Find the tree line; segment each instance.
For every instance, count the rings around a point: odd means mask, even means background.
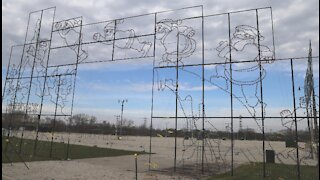
[[[111,123],[106,120],[98,122],[96,117],[85,114],[77,114],[64,119],[64,120],[59,117],[54,118],[49,116],[43,117],[39,120],[38,116],[31,115],[27,115],[22,112],[18,112],[11,113],[2,113],[2,128],[16,130],[22,129],[33,131],[38,128],[39,132],[53,132],[51,131],[60,132],[83,133],[100,134],[119,135],[120,123]],[[250,128],[237,131],[232,134],[227,131],[213,131],[205,130],[204,133],[199,130],[193,130],[181,129],[177,130],[177,135],[178,137],[203,139],[202,137],[216,139],[232,139],[230,138],[241,140],[263,140],[263,134]],[[146,118],[143,123],[136,126],[132,120],[123,119],[122,124],[122,135],[150,136],[150,128],[147,123]],[[282,131],[265,133],[265,140],[280,141],[293,140],[295,136],[294,131],[287,129]],[[153,129],[151,130],[152,136],[165,137],[175,137],[174,129]],[[298,130],[298,140],[301,142],[308,142],[310,139],[309,131],[305,130]]]

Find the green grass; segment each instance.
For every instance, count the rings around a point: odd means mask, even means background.
[[[263,163],[252,163],[250,164],[242,165],[235,169],[234,171],[234,175],[235,176],[231,177],[230,172],[214,176],[208,179],[209,180],[256,180],[263,179]],[[297,179],[297,166],[295,165],[272,164],[271,164],[266,164],[266,175],[267,177],[263,180],[288,180]],[[319,178],[318,167],[301,165],[301,179],[306,180],[318,180]]]
[[[28,162],[29,161],[35,161],[58,160],[65,160],[67,156],[67,144],[54,142],[52,150],[52,157],[50,157],[50,146],[51,142],[45,141],[38,141],[37,146],[36,155],[32,157],[34,145],[35,140],[25,139],[23,141],[22,150],[19,154],[19,148],[20,138],[10,138],[8,145],[6,139],[2,136],[2,163],[19,162],[24,161]],[[141,154],[145,154],[145,152],[141,152],[121,150],[116,149],[104,148],[89,146],[77,145],[69,144],[69,159],[79,159],[88,158],[105,157],[116,156],[129,155],[133,155],[136,153]],[[5,149],[7,145],[7,152]]]

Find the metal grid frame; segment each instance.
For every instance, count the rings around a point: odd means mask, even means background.
[[[272,61],[290,61],[291,65],[293,102],[294,100],[294,109],[296,109],[295,88],[294,82],[293,61],[303,60],[308,57],[300,57],[280,59],[275,58],[274,34],[273,29],[272,8],[268,7],[208,15],[204,15],[203,6],[201,5],[166,11],[157,12],[117,19],[109,21],[104,21],[87,24],[82,24],[82,17],[78,17],[55,22],[55,7],[45,9],[38,11],[30,12],[24,44],[19,46],[23,46],[23,50],[20,63],[17,66],[16,72],[17,77],[10,77],[10,73],[14,67],[10,63],[10,57],[2,98],[2,102],[6,96],[6,87],[16,80],[16,84],[11,91],[14,90],[13,96],[7,104],[13,111],[18,108],[17,95],[19,92],[19,83],[24,79],[29,80],[27,98],[24,110],[25,114],[24,119],[29,115],[34,115],[38,117],[35,142],[34,147],[34,156],[36,152],[40,120],[42,116],[53,116],[55,121],[58,116],[68,117],[72,116],[77,70],[79,64],[88,63],[96,63],[145,58],[153,58],[153,80],[150,133],[149,152],[149,170],[150,168],[152,153],[152,139],[153,119],[175,119],[174,137],[175,139],[173,168],[175,173],[177,165],[177,125],[178,119],[194,118],[195,117],[178,116],[179,94],[179,71],[186,67],[201,67],[201,75],[199,75],[202,83],[202,91],[201,116],[199,117],[202,121],[201,171],[204,172],[205,168],[205,143],[206,136],[205,119],[223,118],[230,119],[231,129],[231,176],[234,176],[234,157],[233,159],[234,139],[233,133],[234,125],[234,118],[240,118],[233,115],[233,103],[234,97],[232,86],[233,86],[232,65],[239,63],[245,63],[258,62],[259,70],[259,83],[261,116],[251,116],[242,118],[248,118],[261,119],[262,126],[263,142],[262,150],[263,158],[263,177],[266,177],[265,158],[265,143],[264,120],[268,118],[284,118],[280,116],[264,116],[263,88],[263,76],[262,63],[266,63]],[[201,16],[188,17],[177,19],[180,21],[190,20],[195,19],[201,21],[201,63],[184,64],[180,62],[181,59],[179,51],[180,46],[179,42],[180,32],[177,33],[176,60],[173,65],[156,65],[156,61],[157,57],[156,52],[157,35],[159,32],[158,27],[161,22],[158,19],[159,14],[184,10],[194,8],[201,8]],[[205,116],[205,66],[212,65],[222,65],[220,64],[229,65],[230,77],[230,110],[231,116]],[[259,54],[257,61],[247,60],[239,62],[232,60],[231,32],[230,15],[244,12],[254,12],[256,16],[257,44]],[[215,16],[227,16],[228,22],[228,26],[229,62],[223,62],[205,63],[205,43],[204,31],[206,18]],[[176,74],[175,81],[175,116],[153,116],[154,108],[155,74],[158,69],[169,69],[174,67]],[[272,38],[273,46],[272,50],[273,54],[271,59],[263,59],[261,53],[260,47],[259,16],[259,11],[269,9],[271,14]],[[117,37],[116,33],[120,31],[117,28],[122,21],[145,16],[150,16],[154,17],[154,31],[151,33],[136,35],[133,30],[127,30],[134,33],[131,36]],[[153,37],[153,41],[147,52],[153,51],[136,57],[115,58],[115,49],[134,49],[140,53],[143,49],[137,49],[131,46],[120,46],[115,44],[121,40],[136,39],[141,43],[138,38]],[[109,43],[112,47],[112,54],[111,59],[103,60],[85,61],[88,57],[88,52],[81,48],[85,45],[95,44],[97,43]],[[57,109],[59,105],[60,87],[62,82],[61,78],[68,78],[72,79],[70,95],[71,108],[69,114],[58,114]],[[50,55],[51,50],[66,48],[74,48],[76,58],[76,62],[57,65],[49,65]],[[85,27],[107,23],[106,27],[111,24],[111,29],[114,35],[109,39],[98,33],[93,37],[94,41],[88,42],[83,42],[83,28]],[[46,114],[42,112],[44,97],[48,87],[47,78],[55,78],[55,86],[56,92],[55,109],[53,114]],[[31,111],[29,107],[31,91],[33,79],[44,78],[42,89],[40,106],[38,111]],[[66,40],[64,45],[52,47],[51,43],[53,33],[66,33],[79,27],[78,37],[74,44],[69,44]],[[44,74],[39,76],[34,75],[36,64],[41,43],[48,43],[47,63],[44,69]],[[52,26],[49,39],[44,40],[40,38],[42,17],[43,13],[53,9]],[[22,65],[26,53],[25,48],[30,45],[34,45],[35,51],[31,72],[31,76],[20,76],[23,69]],[[38,30],[36,32],[36,42],[27,42],[27,38],[29,31],[30,16],[34,13],[40,13]],[[298,141],[297,118],[307,118],[298,116],[294,111],[295,133],[296,144]],[[296,148],[298,179],[300,178],[299,149],[297,145]],[[317,122],[318,117],[314,115],[314,121],[316,129],[315,136],[318,137]],[[50,157],[52,153],[52,146],[54,134],[54,124],[52,129]],[[71,67],[70,71],[60,73],[59,68],[66,68]],[[23,131],[22,131],[19,151],[21,151],[21,145],[23,142]],[[52,74],[48,73],[49,68],[57,68]],[[13,49],[18,46],[11,47],[11,54]],[[68,159],[69,147],[66,154]],[[312,111],[317,112],[314,106]],[[319,143],[316,137],[314,142]],[[6,137],[9,138],[9,131]],[[318,56],[313,57],[318,59]]]

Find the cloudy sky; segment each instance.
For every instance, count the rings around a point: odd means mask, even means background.
[[[303,57],[307,56],[309,40],[312,40],[313,56],[319,56],[319,1],[315,0],[303,1],[304,0],[264,1],[245,0],[241,1],[225,0],[206,0],[194,1],[190,0],[182,1],[175,0],[149,1],[111,0],[101,0],[89,1],[71,0],[67,1],[59,0],[52,1],[48,0],[3,0],[2,5],[2,75],[5,75],[5,69],[8,62],[11,45],[23,44],[29,12],[55,6],[57,11],[55,21],[82,16],[84,24],[132,16],[142,14],[191,6],[203,5],[204,13],[206,15],[263,7],[272,7],[273,13],[276,58]],[[128,119],[132,119],[139,125],[145,117],[149,119],[150,115],[152,80],[152,58],[137,61],[123,62],[110,64],[104,63],[79,66],[75,96],[74,113],[84,112],[88,114],[97,116],[100,120],[107,119],[111,121],[115,119],[114,115],[120,114],[120,105],[117,99],[128,99],[129,102],[125,104],[125,115]],[[265,79],[265,99],[268,103],[267,114],[271,116],[276,115],[283,109],[292,109],[292,99],[289,92],[291,87],[289,62],[285,63],[273,64],[265,67],[268,74]],[[200,69],[194,68],[181,72],[181,80],[180,84],[181,98],[180,113],[184,111],[190,115],[196,115],[199,110],[198,105],[201,100],[201,81],[186,72],[191,71],[201,74]],[[229,95],[220,91],[217,85],[208,81],[205,85],[206,89],[207,116],[229,113]],[[221,41],[226,40],[223,34],[227,21],[213,18],[205,21],[205,27],[214,27],[205,31],[206,42],[205,48],[208,52],[205,57],[211,56],[209,51],[217,46],[209,47],[210,42],[216,45]],[[174,115],[174,94],[168,90],[168,92],[156,91],[154,108],[156,116],[169,116]],[[272,46],[269,10],[260,13],[262,31],[265,38],[266,46]],[[231,15],[232,29],[239,25],[245,24],[254,26],[254,21],[250,22],[247,16],[252,18],[254,14],[249,15]],[[297,86],[303,86],[303,81],[306,68],[306,62],[300,62],[295,64]],[[235,115],[247,116],[249,110],[242,107],[240,102],[235,101]],[[189,17],[201,15],[198,8],[193,11],[180,13],[180,17]],[[146,33],[150,25],[137,19],[135,27],[144,23],[143,28],[135,31]],[[166,70],[160,70],[163,78],[172,78],[174,71]],[[171,126],[171,120],[156,120],[158,127],[164,127],[164,123]],[[216,120],[216,127],[225,128],[225,120]],[[214,72],[215,66],[206,66],[208,77]],[[89,57],[99,56],[101,49],[93,53],[89,46]],[[317,88],[319,83],[319,69],[315,68],[315,76]],[[189,102],[188,95],[192,95],[193,101],[192,107],[187,107]],[[270,123],[269,129],[275,129],[280,123]],[[248,121],[244,126],[255,126],[255,122]],[[189,26],[197,26],[197,22],[189,22]],[[196,33],[193,38],[197,40],[200,36]],[[197,32],[199,32],[199,27],[194,27]],[[185,122],[181,122],[181,126],[185,126]],[[161,58],[161,51],[157,55]],[[195,51],[195,56],[200,52]]]

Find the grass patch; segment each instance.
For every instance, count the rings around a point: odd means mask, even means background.
[[[24,161],[28,162],[29,161],[35,161],[58,160],[65,160],[67,156],[67,144],[63,143],[53,142],[52,155],[50,158],[50,150],[51,142],[47,141],[38,141],[37,146],[36,155],[32,156],[35,141],[30,139],[25,139],[24,138],[20,154],[19,151],[20,138],[11,137],[8,144],[6,141],[6,137],[2,137],[2,163],[19,162]],[[146,152],[141,152],[122,150],[106,148],[102,148],[94,146],[88,146],[69,144],[69,159],[80,159],[87,158],[106,157],[127,155],[132,155],[136,153],[141,154],[146,154]],[[7,152],[5,149],[7,145]]]
[[[252,180],[263,179],[263,164],[261,163],[252,163],[250,164],[242,165],[235,169],[234,171],[234,175],[235,176],[231,177],[230,172],[214,176],[208,179],[209,180]],[[295,165],[272,164],[266,164],[266,176],[265,180],[286,180],[297,179],[297,166]],[[308,180],[318,180],[319,176],[318,167],[314,166],[309,166],[301,165],[300,168],[301,175],[301,179]]]

